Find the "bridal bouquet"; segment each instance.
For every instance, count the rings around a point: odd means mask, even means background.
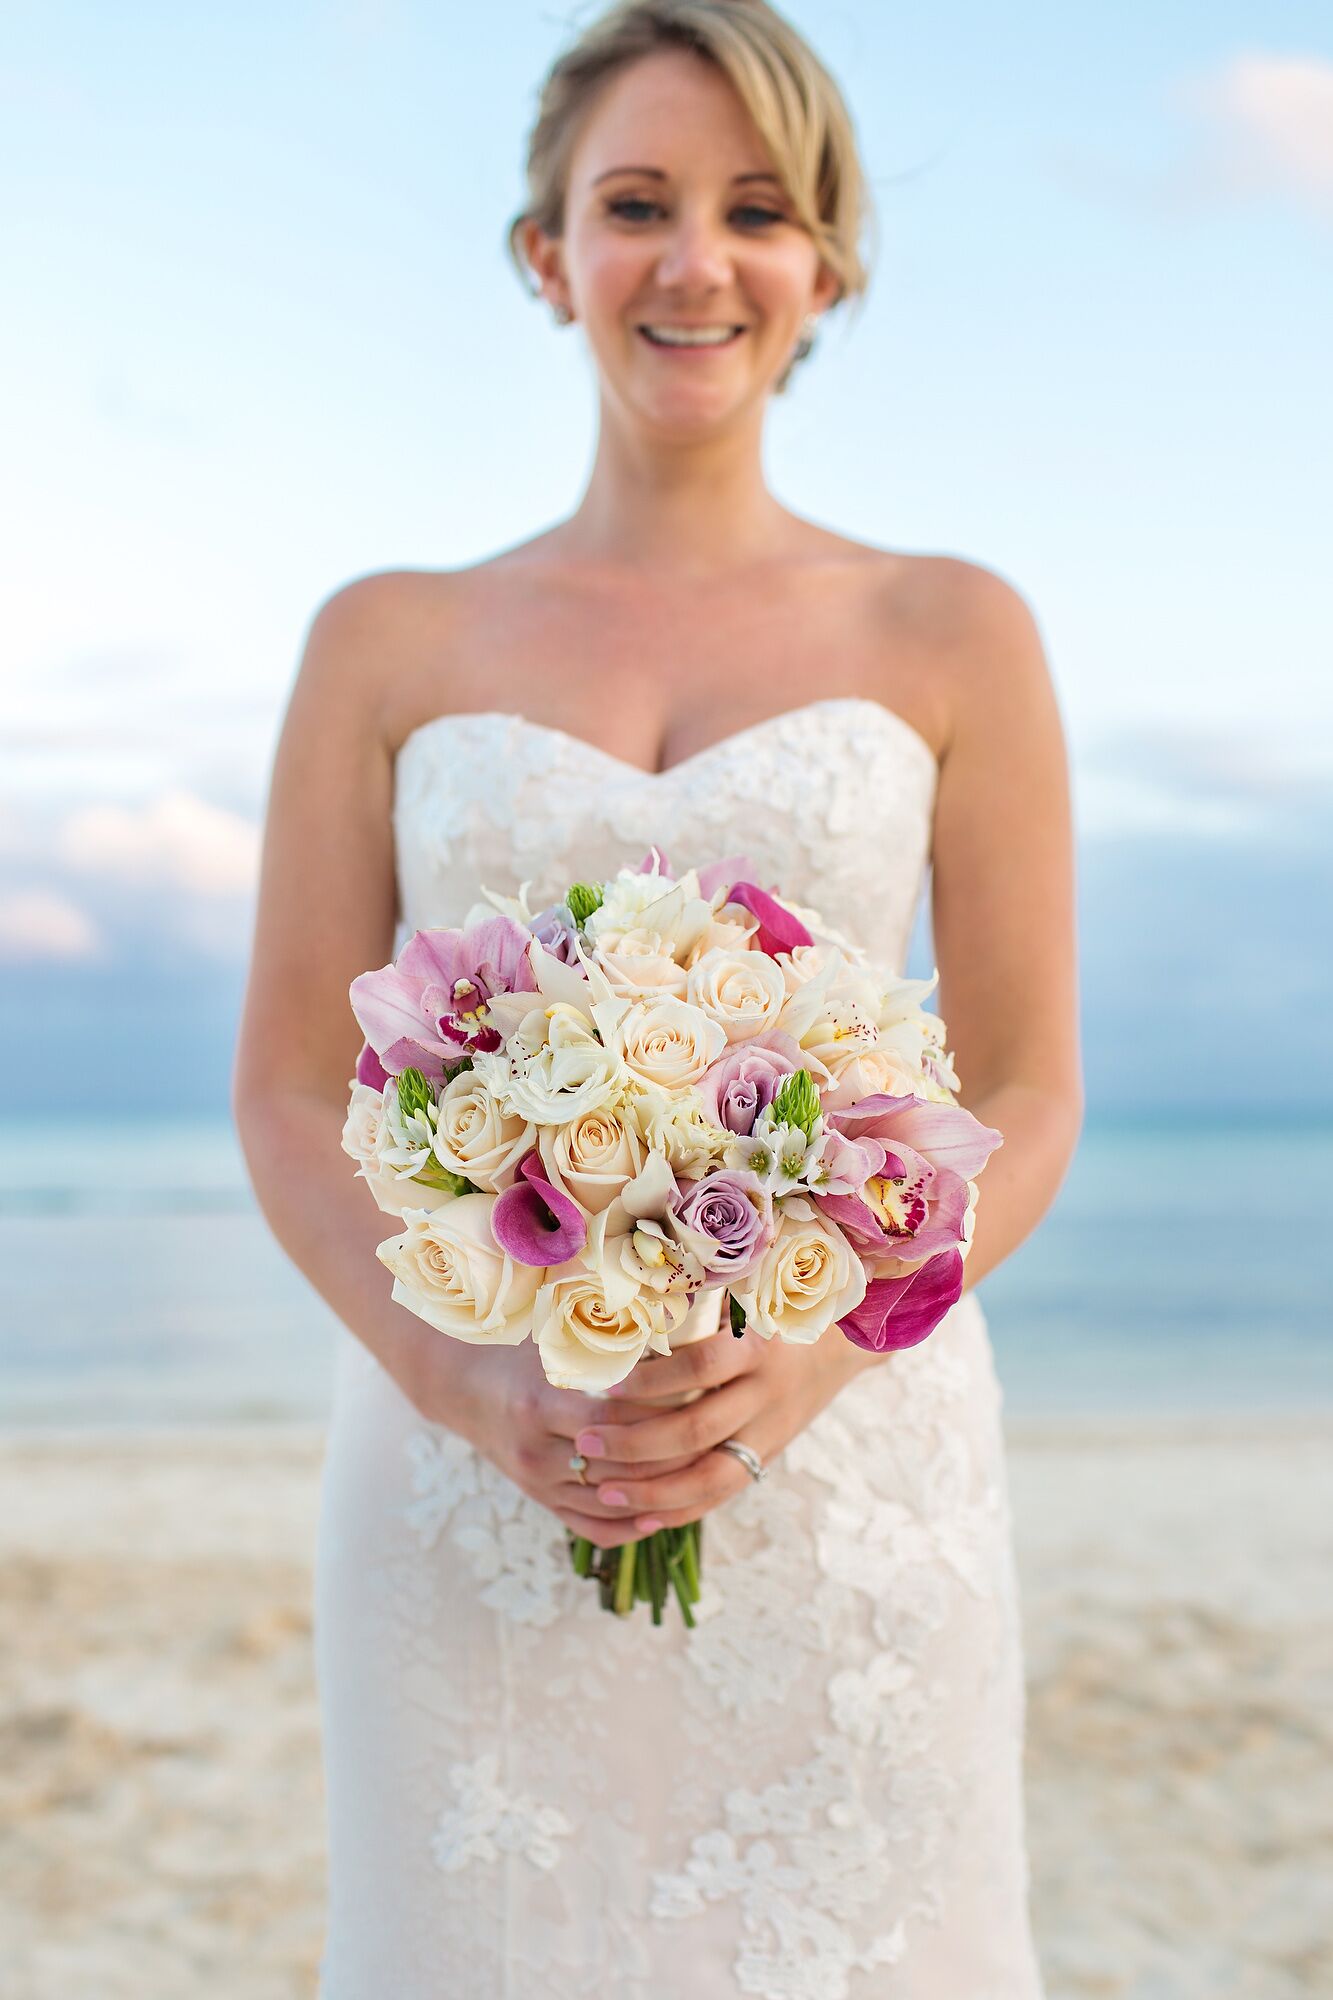
[[[514,1344],[533,1338],[551,1384],[598,1395],[625,1378],[640,1360],[719,1327],[809,1344],[833,1329],[866,1350],[903,1349],[924,1340],[960,1295],[981,1167],[1002,1138],[959,1104],[942,1022],[920,1006],[937,981],[892,977],[809,910],[757,885],[747,856],[732,857],[674,876],[659,849],[607,882],[577,882],[545,909],[485,888],[460,928],[417,931],[392,964],[352,981],[351,1002],[365,1038],[342,1142],[383,1210],[402,1216],[404,1232],[378,1245],[398,1301],[442,1333],[473,1343]],[[658,1624],[670,1589],[689,1625],[699,1589],[700,1522],[604,1551],[570,1535],[574,1569],[599,1580],[603,1603],[624,1615],[642,1598]]]

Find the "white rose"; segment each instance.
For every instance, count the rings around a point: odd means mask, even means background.
[[[734,1294],[746,1313],[746,1331],[752,1329],[767,1338],[775,1334],[791,1341],[810,1343],[857,1306],[865,1296],[867,1279],[864,1267],[842,1232],[803,1197],[789,1197],[776,1209],[777,1233],[752,1276],[734,1286]]]
[[[630,1073],[647,1084],[669,1092],[695,1084],[726,1045],[725,1029],[700,1009],[686,1001],[667,996],[632,1002],[615,1030],[622,1062]]]
[[[447,1199],[432,1212],[416,1208],[406,1211],[407,1232],[378,1244],[376,1255],[394,1275],[392,1298],[440,1331],[473,1344],[517,1345],[530,1333],[532,1309],[543,1277],[542,1269],[515,1262],[495,1241],[489,1222],[496,1196],[480,1192]]]
[[[626,1181],[634,1177],[643,1165],[644,1143],[626,1107],[606,1106],[583,1114],[562,1127],[542,1127],[537,1137],[541,1155],[555,1186],[563,1188],[590,1213],[598,1213],[609,1205]]]
[[[458,1073],[441,1091],[433,1149],[438,1164],[471,1180],[481,1190],[497,1192],[511,1185],[518,1161],[534,1142],[536,1129],[532,1122],[504,1109],[475,1069]]]
[[[729,1131],[712,1123],[695,1088],[671,1093],[647,1087],[633,1092],[625,1112],[647,1148],[662,1154],[681,1178],[700,1178],[720,1156],[732,1137]]]
[[[775,1027],[788,995],[783,970],[775,959],[760,951],[717,948],[702,957],[689,969],[687,999],[723,1027],[728,1042],[747,1039]]]

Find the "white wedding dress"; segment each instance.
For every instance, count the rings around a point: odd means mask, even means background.
[[[985,1316],[969,1291],[927,1340],[853,1379],[757,1482],[704,1518],[700,1623],[688,1632],[671,1597],[657,1629],[643,1603],[623,1622],[600,1608],[596,1586],[571,1573],[564,1526],[449,1430],[427,1423],[351,1333],[342,1334],[324,1473],[316,1580],[316,1656],[323,1720],[331,1890],[319,2000],[1041,2000],[1029,1921],[1022,1779],[1024,1683],[1000,1404]],[[443,716],[412,733],[398,756],[395,820],[403,928],[457,925],[484,884],[510,894],[529,879],[534,909],[578,878],[607,877],[658,844],[673,870],[744,852],[761,881],[818,910],[888,968],[901,969],[927,861],[938,767],[923,737],[875,700],[819,699],[731,736],[661,774],[647,773],[569,734],[498,711]]]

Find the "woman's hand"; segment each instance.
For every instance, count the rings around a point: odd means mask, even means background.
[[[724,1325],[720,1332],[681,1347],[672,1356],[646,1356],[599,1406],[609,1417],[590,1418],[574,1429],[574,1446],[587,1457],[599,1507],[622,1527],[618,1542],[694,1521],[742,1489],[752,1476],[734,1454],[717,1449],[722,1440],[735,1439],[750,1446],[765,1466],[816,1416],[851,1378],[886,1358],[858,1348],[833,1326],[809,1346],[748,1333],[734,1338]],[[600,1547],[608,1544],[587,1526],[580,1531]],[[667,1401],[676,1406],[654,1412],[648,1399]]]
[[[584,1484],[569,1465],[578,1432],[605,1429],[609,1416],[620,1426],[659,1415],[651,1403],[618,1393],[615,1401],[552,1387],[546,1379],[539,1349],[530,1338],[515,1346],[470,1345],[426,1329],[414,1360],[410,1396],[425,1418],[461,1434],[523,1491],[555,1514],[573,1533],[607,1549],[639,1538],[623,1507],[611,1508],[599,1499],[593,1481],[599,1477],[600,1461],[587,1467]],[[660,1462],[634,1461],[637,1474],[673,1472],[694,1458],[697,1447]],[[609,1468],[617,1477],[629,1471],[617,1462]]]

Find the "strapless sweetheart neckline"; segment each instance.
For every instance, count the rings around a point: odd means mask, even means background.
[[[837,696],[816,699],[758,720],[706,745],[658,771],[648,770],[578,735],[558,727],[535,721],[516,710],[491,709],[451,711],[427,720],[409,731],[395,754],[395,763],[416,740],[443,728],[480,720],[510,720],[522,723],[526,728],[581,748],[596,759],[650,782],[661,782],[726,751],[765,730],[823,709],[847,707],[873,711],[885,725],[903,732],[905,739],[916,745],[937,776],[940,762],[926,738],[904,716],[871,697]]]

